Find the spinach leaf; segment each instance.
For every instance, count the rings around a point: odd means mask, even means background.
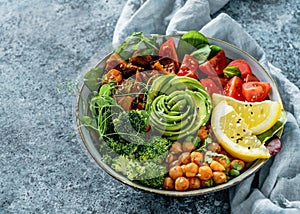
[[[100,85],[100,81],[104,72],[104,69],[102,68],[93,68],[85,74],[84,78],[84,82],[87,87],[92,91],[97,91],[99,89]]]
[[[209,46],[210,45],[204,44],[199,48],[199,49],[191,53],[190,55],[197,59],[199,64],[201,64],[205,61],[206,61],[210,54],[211,50]]]

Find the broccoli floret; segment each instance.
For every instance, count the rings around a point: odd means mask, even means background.
[[[130,143],[121,139],[115,138],[111,138],[105,137],[103,141],[112,151],[108,151],[105,153],[102,154],[107,154],[112,156],[113,157],[117,155],[124,155],[130,157],[136,156],[135,155],[135,153],[138,148],[138,146],[139,145]],[[114,153],[116,154],[113,154]]]
[[[153,159],[157,159],[158,162],[162,162],[163,160],[166,156],[172,143],[172,142],[165,138],[163,138],[158,136],[154,136],[144,145],[140,145],[135,153],[136,158],[140,160],[146,160]]]
[[[120,113],[118,117],[113,120],[113,123],[115,128],[115,132],[119,134],[124,140],[137,144],[144,144],[145,142],[145,138],[144,133],[148,125],[148,114],[146,111],[142,110],[132,110],[128,112],[123,111],[125,112]]]
[[[125,176],[130,180],[140,183],[144,185],[156,188],[158,188],[162,186],[165,174],[167,173],[167,170],[165,166],[156,163],[151,161],[142,161],[130,159],[124,156],[120,156],[113,159],[112,166],[112,168],[116,171],[123,174]]]

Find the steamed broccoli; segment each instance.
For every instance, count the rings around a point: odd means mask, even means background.
[[[112,168],[116,171],[123,174],[124,175],[130,180],[149,186],[157,188],[161,187],[163,183],[164,177],[164,176],[167,172],[167,170],[165,166],[156,163],[151,161],[142,161],[130,159],[122,155],[121,156],[114,158],[112,164]]]
[[[140,145],[135,153],[136,158],[140,160],[157,159],[157,161],[161,162],[166,156],[172,143],[172,142],[165,138],[163,138],[158,136],[154,136],[144,145]]]
[[[115,132],[119,134],[124,140],[134,143],[139,144],[143,144],[145,143],[145,139],[144,135],[143,135],[148,125],[148,114],[146,111],[142,110],[132,110],[128,112],[123,111],[118,117],[113,120],[113,123],[115,128]]]

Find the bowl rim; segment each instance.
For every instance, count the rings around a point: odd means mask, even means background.
[[[75,114],[80,137],[80,140],[83,144],[89,155],[96,163],[103,170],[109,175],[115,179],[128,186],[134,188],[147,192],[168,196],[182,197],[189,196],[197,196],[215,192],[230,188],[240,183],[255,173],[262,168],[271,157],[268,159],[259,159],[255,160],[247,170],[238,176],[234,178],[223,184],[212,187],[202,188],[195,190],[179,191],[171,190],[157,189],[141,185],[130,180],[115,171],[109,166],[98,158],[96,156],[93,152],[94,149],[86,139],[83,133],[82,124],[79,118],[79,108],[81,99],[81,95],[85,87],[87,87],[83,82],[78,94],[76,103]],[[268,77],[271,82],[276,86],[274,90],[278,96],[278,100],[283,108],[282,100],[281,96],[274,80],[270,74],[266,69],[260,62],[247,52],[234,45],[230,43],[217,38],[207,37],[211,41],[222,43],[232,48],[237,50],[253,60],[265,73]],[[110,53],[103,57],[98,61],[94,67],[97,67],[113,53],[112,50]],[[184,34],[172,34],[170,35],[155,35],[162,38],[176,37],[180,37]],[[280,134],[281,137],[283,129]]]

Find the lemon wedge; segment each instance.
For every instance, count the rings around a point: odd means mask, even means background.
[[[213,94],[212,97],[213,108],[219,103],[224,100],[228,103],[228,105],[232,106],[239,116],[243,118],[248,127],[254,135],[260,134],[268,130],[279,120],[282,110],[282,106],[279,102],[267,100],[260,102],[247,102],[239,101],[235,99],[230,97],[217,94]]]
[[[212,129],[217,139],[225,150],[230,154],[235,157],[245,161],[250,162],[260,158],[262,159],[269,158],[270,156],[268,149],[264,146],[248,127],[245,119],[239,115],[232,106],[228,104],[226,100],[223,100],[218,103],[213,110],[212,115],[211,121]]]

